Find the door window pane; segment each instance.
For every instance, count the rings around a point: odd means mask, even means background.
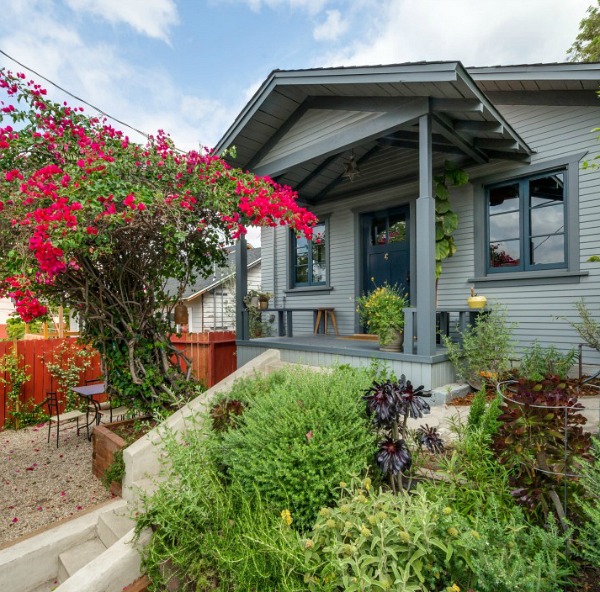
[[[387,236],[386,219],[384,218],[382,219],[377,219],[373,220],[372,224],[371,233],[371,245],[383,245],[387,243]]]
[[[404,213],[392,215],[389,218],[388,243],[394,243],[405,242],[407,239],[407,232],[406,217]]]

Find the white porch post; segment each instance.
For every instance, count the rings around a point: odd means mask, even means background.
[[[245,340],[249,339],[249,316],[243,314],[244,306],[244,299],[247,294],[248,277],[247,264],[247,245],[245,236],[243,235],[238,239],[235,257],[236,275],[236,336],[238,340]]]
[[[417,252],[416,265],[417,299],[416,303],[417,313],[417,355],[430,356],[434,354],[436,349],[435,322],[436,315],[435,290],[435,201],[433,194],[431,114],[419,117],[419,196],[416,202],[416,219],[417,237],[416,244]]]

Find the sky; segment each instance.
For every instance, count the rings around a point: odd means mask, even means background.
[[[214,145],[272,70],[352,65],[372,65],[427,60],[461,60],[466,67],[564,61],[591,0],[0,0],[0,50],[118,120],[150,134],[164,128],[182,150]],[[45,85],[53,99],[75,101],[0,53],[0,67],[23,71]],[[118,122],[114,126],[127,132],[137,142],[142,137]]]

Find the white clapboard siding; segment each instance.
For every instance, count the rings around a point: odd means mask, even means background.
[[[235,317],[235,277],[233,276],[211,290],[205,292],[187,303],[189,314],[189,332],[198,332],[228,330],[235,331],[236,326]],[[248,289],[261,289],[261,262],[248,269]]]

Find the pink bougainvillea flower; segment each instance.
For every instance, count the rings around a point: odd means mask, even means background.
[[[12,520],[12,523],[16,523],[18,522],[18,518],[16,517],[15,516]]]

